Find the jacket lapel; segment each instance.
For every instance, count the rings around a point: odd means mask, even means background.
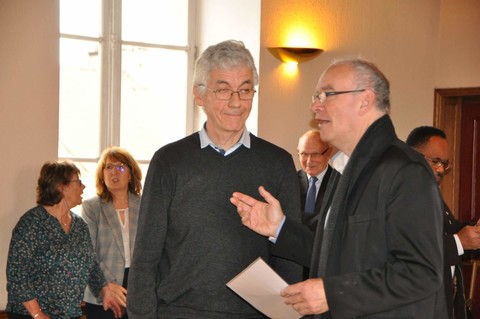
[[[132,193],[129,193],[129,234],[130,252],[130,256],[132,259],[134,247],[137,230],[138,219],[138,215],[140,203],[140,197]]]
[[[115,209],[112,202],[102,203],[102,212],[110,227],[110,230],[115,241],[121,253],[123,258],[125,259],[124,252],[123,240],[121,231],[121,227],[116,210]],[[105,229],[104,230],[100,229],[99,231],[109,231]]]
[[[342,175],[336,170],[332,169],[332,173],[328,182],[324,198],[320,212],[320,219],[316,231],[312,257],[312,261],[310,269],[310,278],[320,277],[320,270],[319,266],[321,259],[327,258],[325,251],[322,250],[326,248],[323,244],[326,235],[324,234],[325,230],[325,223],[326,217],[329,212],[336,193],[337,187],[338,184]]]
[[[299,183],[300,189],[300,194],[301,208],[302,212],[303,212],[305,208],[305,204],[306,196],[308,189],[308,181],[306,173],[302,170],[301,170],[299,171],[298,172]]]
[[[323,202],[321,214],[323,222],[328,213],[327,223],[321,222],[317,228],[317,232],[312,261],[317,261],[318,265],[312,265],[312,274],[316,277],[323,277],[328,273],[337,271],[339,268],[339,252],[343,230],[347,218],[347,214],[352,214],[359,201],[370,176],[370,171],[375,168],[376,163],[388,147],[397,139],[390,118],[386,115],[371,125],[359,142],[347,164],[342,175],[337,172],[337,176],[329,183],[327,201]],[[372,141],[371,136],[376,136]],[[378,131],[384,132],[381,135]],[[385,126],[390,127],[385,130]],[[385,134],[386,131],[391,133]]]
[[[329,179],[333,169],[330,165],[327,165],[327,170],[324,175],[317,196],[315,207],[315,211],[318,212],[320,211],[327,187]]]

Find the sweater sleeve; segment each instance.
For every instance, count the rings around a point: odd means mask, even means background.
[[[159,272],[158,270],[163,250],[166,235],[168,219],[168,208],[170,204],[170,199],[173,198],[173,180],[165,164],[165,159],[160,156],[161,153],[157,152],[153,158],[149,167],[145,181],[144,190],[140,207],[136,241],[129,275],[127,307],[129,317],[133,319],[138,318],[156,318],[157,300],[156,285],[160,278],[157,278]]]

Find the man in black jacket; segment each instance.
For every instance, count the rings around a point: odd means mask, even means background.
[[[467,222],[461,222],[455,218],[448,206],[444,202],[444,284],[448,310],[450,319],[466,319],[466,308],[462,273],[461,256],[465,250],[480,249],[480,229]],[[406,143],[422,154],[432,169],[439,185],[441,184],[444,174],[446,174],[450,168],[448,145],[445,133],[440,129],[428,126],[422,126],[414,129],[407,138]]]
[[[441,319],[448,318],[442,281],[443,269],[443,249],[442,230],[443,222],[442,199],[432,171],[421,155],[398,139],[390,118],[389,83],[383,73],[372,63],[360,59],[336,60],[321,74],[310,109],[315,113],[322,139],[340,150],[332,161],[335,170],[332,174],[315,236],[304,225],[284,216],[279,202],[263,187],[259,187],[260,193],[267,203],[237,192],[232,195],[231,202],[235,205],[244,225],[265,236],[273,237],[272,253],[310,266],[310,279],[287,287],[281,293],[285,303],[290,305],[301,315],[312,315],[316,318],[354,318],[371,319],[388,318]],[[342,153],[348,157],[345,167],[335,165]]]

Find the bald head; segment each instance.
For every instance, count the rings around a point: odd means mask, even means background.
[[[303,134],[299,139],[297,150],[298,150],[299,160],[302,168],[308,175],[312,176],[316,176],[326,169],[329,160],[332,152],[331,153],[332,148],[320,138],[320,134],[318,130],[311,130]]]
[[[389,99],[389,83],[386,78],[374,64],[364,60],[356,59],[346,59],[336,61],[329,66],[320,77],[316,87],[316,94],[312,100],[311,109],[315,116],[323,140],[336,147],[347,155],[350,156],[366,131],[376,120],[389,113],[390,104]]]

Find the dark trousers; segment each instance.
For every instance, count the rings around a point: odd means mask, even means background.
[[[113,311],[109,309],[105,311],[102,305],[98,305],[89,303],[85,303],[85,314],[87,318],[88,319],[115,319],[115,317]],[[129,268],[125,268],[124,277],[122,284],[123,288],[127,288],[128,278]],[[125,313],[122,317],[122,319],[128,319],[127,313],[125,311]]]
[[[15,313],[7,312],[7,318],[10,319],[31,319],[32,317],[28,315],[24,315]],[[69,319],[79,319],[82,317],[72,317]]]
[[[87,319],[115,319],[115,317],[113,311],[109,309],[105,311],[102,305],[98,305],[89,303],[85,303],[85,314]],[[126,313],[122,318],[127,318],[127,317]]]

